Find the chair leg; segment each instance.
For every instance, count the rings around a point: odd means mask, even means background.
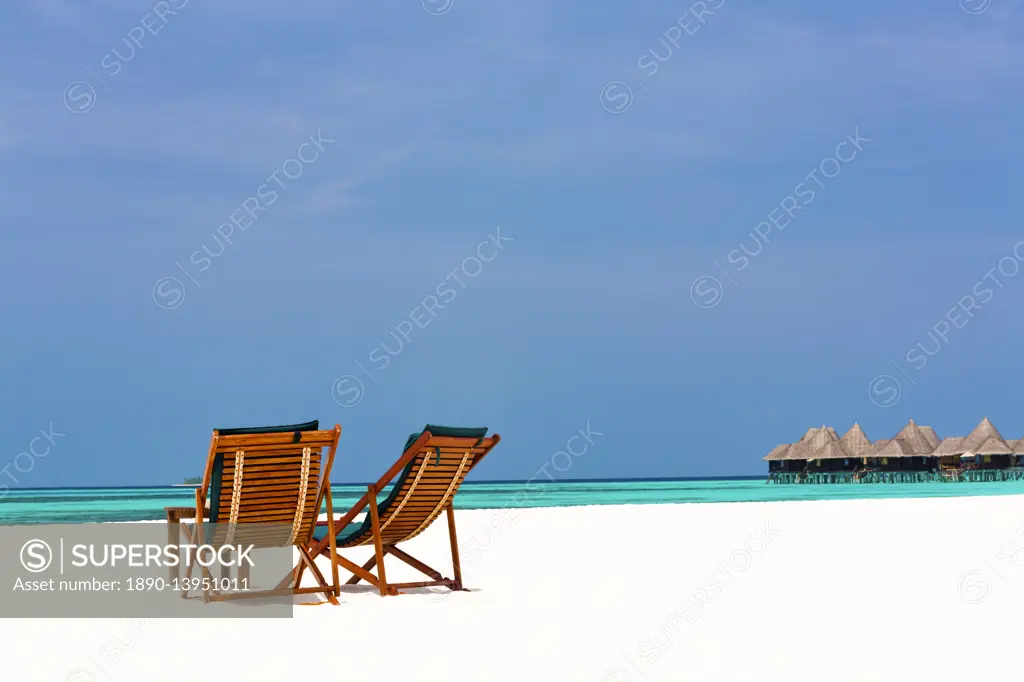
[[[376,563],[378,571],[379,591],[381,596],[386,596],[388,593],[388,589],[385,572],[383,546],[380,529],[380,525],[378,511],[376,503],[376,491],[375,486],[371,485],[368,488],[369,512],[371,520],[374,542]]]
[[[300,561],[293,570],[292,575],[292,582],[295,587],[299,587],[301,584],[302,576],[305,569],[305,564]]]
[[[329,480],[325,484],[325,493],[327,513],[327,521],[329,537],[330,558],[331,564],[332,578],[335,597],[340,596],[340,587],[339,570],[337,560],[337,547],[336,530],[334,526],[333,505],[332,495]]]
[[[302,574],[305,569],[305,566],[300,557],[299,563],[276,585],[275,590],[286,589],[290,587],[298,588],[301,584],[301,578]]]
[[[186,570],[184,582],[182,584],[181,596],[184,600],[188,598],[189,589],[188,585],[190,584],[194,565],[194,561],[186,561]],[[192,544],[192,536],[187,524],[182,526],[181,532],[184,534],[186,540],[186,544]],[[179,562],[181,559],[180,544],[179,546]]]
[[[336,585],[329,585],[305,547],[300,546],[299,549],[301,559],[309,567],[310,571],[314,576],[328,600],[331,604],[335,605],[339,604],[336,593],[337,589]]]
[[[379,578],[368,571],[365,567],[361,567],[347,559],[339,553],[337,559],[340,568],[352,573],[354,579],[356,577],[365,581],[374,586],[380,586],[380,582]],[[360,581],[352,579],[345,584],[355,584]],[[377,559],[374,557],[374,565]]]
[[[448,525],[450,545],[452,557],[455,586],[458,591],[463,589],[461,568],[455,522],[453,503],[450,501],[446,508],[446,513]]]
[[[368,571],[375,567],[377,562],[376,554],[368,560],[362,567],[363,570]],[[348,580],[345,584],[348,585],[355,585],[364,579],[364,578],[357,574],[353,574],[353,577]]]

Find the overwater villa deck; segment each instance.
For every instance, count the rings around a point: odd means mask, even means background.
[[[763,459],[769,463],[768,483],[898,483],[1003,481],[1024,479],[1024,439],[1006,441],[986,416],[968,436],[940,439],[930,426],[918,426],[912,418],[905,427],[892,438],[871,442],[857,422],[842,438],[830,426],[812,428],[796,443],[778,445]]]

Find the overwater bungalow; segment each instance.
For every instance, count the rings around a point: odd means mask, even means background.
[[[1014,441],[1008,441],[1008,444],[1012,444],[1013,446],[1014,466],[1019,467],[1024,467],[1024,438]]]
[[[1013,466],[1012,449],[991,422],[986,418],[960,443],[961,459],[973,460],[973,467],[980,469],[1004,469]]]
[[[806,468],[808,459],[813,450],[803,442],[777,446],[765,459],[769,460],[770,471],[793,473],[803,472]]]
[[[835,440],[830,440],[811,454],[811,459],[808,460],[808,465],[813,467],[816,472],[832,472],[848,470],[854,458],[843,447],[836,436]]]
[[[937,463],[933,455],[935,447],[925,434],[925,430],[918,426],[911,418],[907,425],[883,448],[875,452],[875,456],[882,459],[881,465],[883,470],[922,471],[933,471],[937,469]],[[928,431],[935,432],[928,426]]]
[[[965,437],[947,437],[941,441],[932,454],[938,461],[941,470],[959,469],[961,462],[961,455],[963,451],[960,449],[960,445],[963,441]]]
[[[932,427],[919,425],[912,419],[893,437],[872,442],[857,422],[841,438],[832,427],[824,425],[808,429],[798,442],[778,445],[763,458],[769,465],[769,482],[913,482],[935,480],[1006,480],[1024,478],[1024,439],[1005,440],[989,419],[985,418],[966,436],[941,439]]]
[[[779,444],[768,453],[763,459],[769,463],[769,472],[773,473],[797,471],[796,467],[790,468],[788,465],[789,460],[786,459],[786,454],[792,444]],[[801,465],[800,470],[803,470]]]
[[[879,441],[867,460],[867,468],[873,470],[887,471],[912,470],[919,460],[912,446],[905,438],[894,438],[887,440]]]

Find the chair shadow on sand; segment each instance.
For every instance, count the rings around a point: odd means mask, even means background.
[[[402,594],[411,596],[426,597],[430,603],[442,603],[447,601],[455,592],[449,589],[434,587],[421,587],[417,588],[403,588]],[[339,596],[339,600],[342,606],[346,603],[346,596],[359,598],[365,595],[379,596],[379,589],[372,585],[353,585],[347,587]],[[295,595],[293,606],[310,606],[330,603],[321,599],[316,599],[316,594]],[[485,591],[480,588],[464,589],[460,592],[479,593]]]

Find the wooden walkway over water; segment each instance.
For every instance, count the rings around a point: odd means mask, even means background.
[[[765,482],[771,484],[862,484],[885,483],[934,483],[967,482],[994,482],[1024,480],[1024,466],[1010,469],[988,469],[932,471],[877,471],[831,472],[773,472]]]

